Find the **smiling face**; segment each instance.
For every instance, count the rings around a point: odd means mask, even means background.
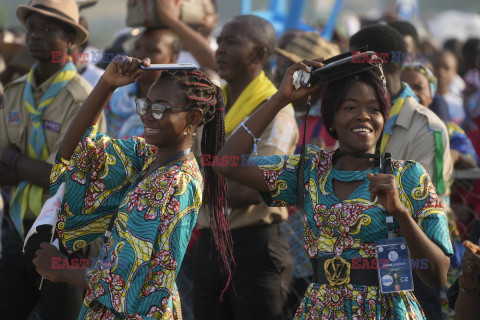
[[[359,153],[374,153],[376,144],[381,134],[384,124],[384,119],[381,112],[381,106],[375,91],[371,86],[361,82],[356,82],[348,91],[342,104],[338,107],[333,119],[332,129],[336,132],[339,143],[340,149],[344,151]]]
[[[217,39],[218,48],[215,53],[219,76],[228,81],[245,78],[252,66],[257,47],[252,39],[247,36],[249,34],[248,29],[248,25],[237,20],[234,19],[224,25],[220,34]]]
[[[66,31],[68,27],[55,19],[49,18],[37,13],[31,13],[26,20],[26,40],[27,48],[31,56],[36,60],[40,62],[50,62],[52,59],[52,51],[56,51],[67,52],[69,43],[73,43],[74,39],[73,30],[71,33]]]
[[[430,84],[426,76],[421,73],[421,72],[413,70],[406,70],[402,72],[400,80],[407,83],[411,87],[415,94],[420,100],[420,103],[424,106],[428,108],[433,100],[431,93]]]
[[[173,109],[167,109],[160,120],[156,120],[149,109],[144,115],[140,117],[145,127],[144,134],[146,142],[161,148],[164,148],[178,143],[182,143],[184,139],[186,139],[190,136],[183,134],[189,124],[194,125],[188,114],[194,111],[189,111]],[[161,103],[168,107],[186,107],[187,101],[180,88],[174,83],[166,81],[158,81],[151,86],[146,99],[149,103]]]

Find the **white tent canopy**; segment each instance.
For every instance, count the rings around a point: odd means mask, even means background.
[[[469,38],[476,37],[480,38],[480,15],[476,13],[464,12],[453,10],[449,10],[440,13],[431,18],[427,22],[428,28],[432,36],[442,45],[448,38],[455,38],[464,42]]]

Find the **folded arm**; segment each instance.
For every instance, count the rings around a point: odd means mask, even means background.
[[[49,178],[52,167],[49,163],[42,161],[32,159],[22,154],[15,146],[11,145],[2,150],[0,158],[0,185],[5,186],[9,185],[12,186],[16,185],[22,181],[26,181],[42,187],[48,187],[50,183]]]

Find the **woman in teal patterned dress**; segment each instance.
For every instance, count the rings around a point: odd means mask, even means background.
[[[145,138],[113,139],[96,131],[95,124],[103,108],[115,89],[135,81],[143,71],[139,65],[149,65],[149,59],[141,60],[128,57],[117,57],[109,66],[75,118],[61,145],[51,177],[53,194],[62,182],[66,182],[66,192],[57,224],[57,231],[61,241],[68,252],[75,251],[105,234],[104,247],[99,259],[92,267],[60,271],[51,264],[52,258],[63,257],[52,245],[42,244],[34,261],[38,272],[47,279],[75,284],[87,290],[79,319],[181,319],[181,311],[175,281],[202,203],[203,179],[191,149],[196,127],[203,124],[202,152],[215,154],[224,142],[223,101],[222,91],[200,71],[188,71],[164,72],[151,87],[146,99],[137,101],[137,110],[145,127]],[[228,269],[228,244],[223,211],[225,207],[225,183],[210,167],[205,169],[205,202],[218,231],[223,233],[216,237],[220,248],[225,249],[221,254]]]
[[[380,173],[376,159],[371,157],[379,144],[390,106],[390,99],[384,86],[377,75],[369,70],[328,83],[322,87],[322,118],[331,135],[339,140],[339,150],[330,153],[313,146],[306,146],[303,184],[303,208],[305,213],[304,236],[305,250],[315,264],[318,275],[309,286],[294,319],[426,319],[413,293],[407,291],[385,294],[380,293],[375,267],[371,270],[375,251],[374,240],[387,238],[386,212],[394,216],[394,236],[404,236],[412,259],[429,259],[427,268],[414,270],[427,285],[439,288],[445,283],[452,249],[443,208],[438,199],[430,178],[421,165],[413,161],[391,160],[392,174]],[[251,166],[237,167],[213,167],[217,172],[226,178],[236,181],[259,191],[267,204],[274,206],[301,206],[297,191],[299,155],[287,156],[254,157]],[[319,60],[305,60],[296,64],[289,69],[277,93],[256,112],[245,124],[244,130],[238,130],[219,152],[218,157],[248,155],[255,140],[251,137],[259,137],[278,111],[285,105],[318,90],[317,86],[294,89],[292,85],[294,72],[301,69],[310,72],[309,66],[316,68],[323,66]],[[342,257],[352,269],[349,276],[342,275],[345,283],[330,283],[323,264],[333,257]]]

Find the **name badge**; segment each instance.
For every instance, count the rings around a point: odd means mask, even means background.
[[[382,239],[375,241],[377,256],[379,263],[377,267],[381,294],[404,291],[413,291],[413,286],[412,271],[409,252],[404,238],[402,237],[392,239]]]
[[[61,125],[60,124],[53,121],[45,120],[43,120],[43,127],[47,130],[53,131],[57,133],[60,133],[61,129]]]

